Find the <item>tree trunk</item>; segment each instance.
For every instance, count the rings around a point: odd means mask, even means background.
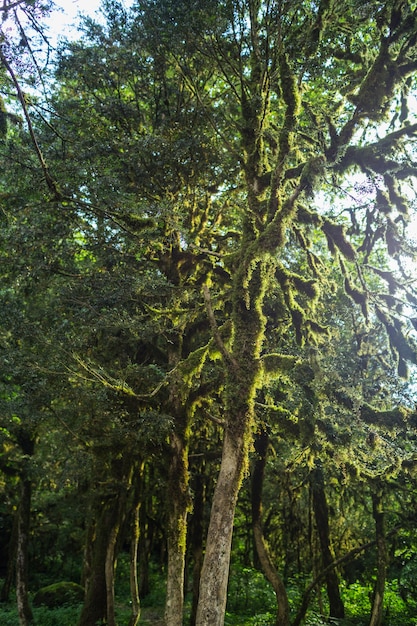
[[[91,544],[91,559],[88,563],[89,572],[86,578],[86,595],[78,626],[95,626],[97,622],[103,622],[110,626],[115,626],[114,605],[114,576],[121,528],[125,520],[134,467],[135,466],[127,450],[124,456],[115,455],[111,462],[111,479],[105,486],[105,491],[101,493],[97,491],[92,520],[93,527],[89,530],[87,537]]]
[[[96,622],[106,622],[110,626],[114,626],[114,569],[116,557],[116,547],[121,521],[124,511],[119,499],[112,497],[107,502],[98,504],[101,510],[93,522],[94,526],[93,532],[88,534],[92,539],[92,551],[91,566],[84,604],[78,626],[95,626]]]
[[[144,463],[141,463],[137,471],[134,493],[134,500],[132,508],[131,538],[130,553],[130,587],[132,607],[132,611],[128,626],[137,626],[140,616],[140,602],[138,576],[138,553],[140,533],[139,515],[141,507],[142,487]]]
[[[193,561],[192,584],[192,604],[190,618],[190,626],[195,626],[196,620],[201,571],[203,560],[203,516],[204,494],[204,487],[203,468],[201,467],[199,472],[196,474],[193,488],[194,493],[192,523],[192,529],[190,541]]]
[[[17,540],[18,522],[18,518],[15,514],[13,521],[13,525],[8,547],[7,564],[6,573],[0,596],[0,602],[8,602],[10,597],[11,588],[15,579],[15,566],[16,558]]]
[[[85,600],[79,621],[78,626],[93,626],[106,620],[107,614],[107,591],[106,584],[105,569],[107,550],[107,543],[110,530],[108,527],[108,513],[105,508],[97,519],[92,521],[92,528],[88,535],[88,540],[91,540],[91,560],[89,564],[90,570],[88,574]]]
[[[383,508],[383,500],[382,489],[372,494],[373,515],[375,522],[376,536],[377,554],[377,573],[373,597],[373,601],[370,621],[368,626],[381,626],[383,618],[383,603],[387,569],[388,557],[385,532],[385,522]]]
[[[115,613],[115,602],[114,581],[116,557],[116,547],[119,531],[120,530],[118,520],[111,530],[108,542],[106,554],[105,565],[106,594],[107,604],[107,626],[116,626]]]
[[[21,492],[20,501],[18,509],[16,562],[16,589],[17,605],[19,621],[20,626],[28,626],[33,623],[33,614],[29,603],[28,594],[28,553],[29,539],[30,517],[32,486],[31,481],[27,478],[23,477],[21,480]]]
[[[263,428],[261,432],[256,437],[254,446],[257,457],[253,471],[252,480],[252,490],[251,494],[252,506],[252,521],[255,544],[261,566],[264,573],[274,590],[277,601],[277,609],[276,626],[289,626],[290,622],[290,613],[288,599],[285,587],[281,578],[276,568],[273,563],[267,543],[264,536],[262,525],[262,493],[269,438],[267,431]]]
[[[326,495],[324,489],[324,479],[322,467],[320,462],[316,462],[316,466],[312,473],[311,478],[313,508],[320,545],[323,569],[325,569],[335,561],[331,547],[329,523],[329,516]],[[344,606],[340,594],[338,577],[335,569],[329,569],[326,574],[326,585],[329,602],[330,617],[340,618],[344,618]]]
[[[150,547],[152,543],[150,536],[150,531],[147,519],[148,509],[147,499],[142,501],[141,509],[141,513],[139,521],[139,532],[138,555],[138,568],[139,590],[139,597],[142,598],[146,597],[150,592],[149,569],[149,557]]]
[[[260,380],[260,354],[265,334],[266,319],[263,314],[262,307],[267,283],[266,278],[270,270],[269,259],[261,260],[252,256],[253,251],[248,248],[242,251],[242,258],[234,278],[234,289],[233,316],[234,334],[232,352],[229,352],[223,344],[217,329],[207,290],[205,294],[207,309],[214,336],[222,353],[227,370],[225,390],[227,422],[225,428],[220,469],[213,497],[206,547],[200,582],[200,594],[197,612],[196,626],[223,626],[227,599],[227,590],[235,508],[244,473],[247,467],[251,440],[251,430],[254,419],[254,399]]]
[[[132,608],[132,612],[128,626],[136,626],[140,617],[140,603],[138,579],[138,558],[137,558],[139,539],[139,521],[138,519],[140,504],[138,504],[135,510],[132,532],[130,555],[130,584]]]
[[[168,542],[167,591],[165,609],[165,620],[166,626],[182,626],[183,620],[184,585],[185,558],[187,525],[187,517],[190,505],[190,501],[188,493],[188,461],[185,440],[181,433],[175,431],[171,433],[170,443],[171,455],[168,473]]]
[[[231,545],[233,529],[234,515],[237,499],[246,462],[245,446],[244,439],[246,433],[244,428],[246,420],[242,419],[238,429],[229,427],[225,430],[222,458],[218,480],[214,492],[204,560],[200,581],[200,591],[196,622],[196,626],[223,626],[226,606]]]

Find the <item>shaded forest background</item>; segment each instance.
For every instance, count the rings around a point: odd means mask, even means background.
[[[50,50],[42,20],[50,8],[47,2],[5,0],[0,7],[0,239],[0,621],[2,625],[133,625],[158,621],[168,626],[240,624],[291,626],[321,624],[411,625],[417,621],[416,497],[417,431],[415,380],[417,312],[415,223],[416,133],[417,6],[412,0],[291,2],[283,0],[138,1],[128,10],[115,0],[103,0],[101,21],[81,20],[79,38]]]

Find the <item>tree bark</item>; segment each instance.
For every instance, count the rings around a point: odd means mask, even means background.
[[[115,626],[114,607],[114,574],[117,551],[117,544],[121,525],[125,514],[126,500],[126,486],[122,486],[123,493],[117,497],[109,497],[106,503],[101,500],[97,503],[97,516],[93,523],[94,527],[89,536],[92,540],[92,546],[91,569],[87,583],[85,600],[78,626],[95,626],[96,622],[104,621],[110,626]]]
[[[372,493],[372,498],[373,516],[375,521],[377,556],[377,573],[374,591],[372,608],[369,626],[381,626],[383,618],[383,604],[386,578],[387,570],[388,556],[385,531],[385,517],[383,509],[383,497],[382,490],[378,490],[376,493]]]
[[[105,570],[107,550],[107,544],[110,530],[108,520],[109,514],[107,510],[109,505],[105,505],[104,511],[102,509],[101,515],[91,522],[92,526],[88,534],[88,538],[91,542],[91,560],[89,564],[90,571],[86,580],[86,595],[78,626],[92,626],[98,623],[105,621],[107,617],[107,594]]]
[[[28,592],[28,554],[31,504],[32,486],[30,479],[23,477],[21,480],[21,493],[18,511],[17,534],[16,567],[16,593],[19,622],[20,626],[28,626],[33,623],[33,614],[29,603]]]
[[[107,602],[107,626],[116,626],[115,613],[115,602],[114,581],[116,557],[116,546],[120,528],[119,525],[119,519],[111,530],[108,540],[105,563],[106,598]]]
[[[199,599],[196,622],[196,626],[223,626],[226,606],[231,545],[233,529],[234,513],[246,460],[244,438],[246,433],[244,427],[246,421],[242,418],[239,430],[230,428],[226,429],[224,438],[222,458],[217,484],[214,492],[204,560],[201,574]]]
[[[190,626],[195,626],[196,620],[200,581],[201,572],[203,560],[203,516],[204,494],[204,487],[203,468],[201,467],[199,472],[195,475],[194,490],[193,511],[190,544],[193,560],[192,583],[192,604],[190,618]]]
[[[130,585],[132,608],[132,612],[128,626],[136,626],[140,617],[140,603],[138,579],[138,557],[137,559],[139,540],[139,522],[138,515],[139,517],[140,504],[138,503],[134,510],[132,529],[130,556]]]
[[[227,590],[235,508],[244,473],[247,467],[251,440],[251,431],[254,419],[254,399],[260,380],[261,363],[259,358],[265,334],[265,319],[262,309],[270,266],[269,257],[253,259],[254,250],[246,249],[242,253],[242,261],[235,276],[233,311],[234,333],[232,352],[228,351],[222,342],[216,327],[213,313],[206,294],[206,303],[214,337],[219,345],[227,370],[227,376],[225,388],[227,422],[225,427],[221,463],[217,482],[214,491],[204,559],[201,575],[199,600],[197,612],[196,626],[223,626],[227,599]]]
[[[134,494],[134,500],[132,508],[131,523],[130,567],[130,587],[132,607],[132,611],[128,626],[137,626],[140,616],[140,609],[141,611],[140,601],[138,575],[138,554],[140,534],[140,527],[139,518],[141,507],[142,488],[144,463],[140,463],[136,476]]]
[[[311,476],[312,495],[313,501],[313,507],[317,530],[319,538],[321,551],[323,568],[328,568],[335,560],[331,547],[329,523],[329,515],[326,495],[324,489],[324,477],[321,463],[317,462]],[[333,567],[327,570],[325,579],[326,583],[327,593],[329,601],[330,617],[340,618],[344,618],[344,606],[340,594],[338,575]]]
[[[262,493],[269,440],[269,436],[265,428],[262,428],[261,432],[257,434],[254,445],[257,456],[252,476],[252,491],[251,495],[252,505],[252,521],[255,545],[261,566],[264,573],[275,592],[277,603],[277,607],[276,626],[289,626],[290,622],[290,613],[287,593],[283,582],[271,558],[270,551],[264,536],[262,525]]]
[[[184,433],[179,429],[171,433],[170,442],[171,455],[168,473],[168,506],[169,514],[167,547],[168,545],[167,588],[165,611],[165,620],[166,626],[183,626],[184,581],[187,524],[187,517],[190,505],[190,501],[188,493],[188,465],[187,450]]]
[[[13,521],[13,525],[9,542],[7,560],[6,574],[0,595],[0,602],[7,602],[9,599],[12,586],[15,576],[16,548],[17,550],[17,535],[18,519],[15,514]]]

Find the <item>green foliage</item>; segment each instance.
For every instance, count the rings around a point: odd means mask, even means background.
[[[55,609],[49,609],[45,607],[33,608],[34,619],[36,624],[42,624],[42,626],[74,626],[77,622],[81,608],[80,606],[65,606]],[[2,626],[17,626],[19,622],[16,608],[14,606],[0,605],[0,617]]]
[[[229,583],[228,600],[227,609],[229,613],[245,616],[259,614],[274,610],[275,599],[273,590],[265,580],[264,575],[259,571],[252,568],[242,567],[237,564],[231,568]]]

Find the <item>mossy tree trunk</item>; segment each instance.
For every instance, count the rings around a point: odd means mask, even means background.
[[[184,581],[187,523],[190,501],[188,493],[188,459],[185,432],[180,429],[177,423],[177,429],[170,434],[170,459],[168,473],[168,490],[167,494],[168,506],[168,535],[167,539],[168,555],[167,578],[167,591],[165,609],[165,623],[169,626],[183,626]]]
[[[329,519],[329,513],[326,496],[324,488],[324,479],[323,470],[320,462],[316,461],[316,465],[311,475],[312,501],[314,514],[320,545],[323,569],[327,568],[332,564],[335,559],[331,546]],[[344,605],[340,593],[338,576],[335,569],[329,569],[326,574],[326,586],[329,604],[330,617],[340,618],[344,618]]]
[[[86,582],[86,595],[78,626],[94,626],[97,622],[100,623],[107,620],[107,596],[106,573],[106,562],[109,537],[115,522],[115,508],[117,511],[117,506],[112,498],[106,503],[103,502],[100,514],[97,510],[96,518],[91,521],[92,528],[89,534],[91,542],[91,561],[88,566],[90,570]]]
[[[300,184],[286,200],[282,176],[284,165],[290,150],[292,133],[296,121],[297,89],[284,54],[281,59],[280,73],[286,107],[285,120],[279,143],[279,152],[271,177],[271,183],[268,198],[259,181],[265,171],[265,149],[263,140],[270,97],[268,71],[262,66],[256,3],[250,3],[252,9],[250,13],[252,43],[254,47],[251,60],[251,74],[240,95],[242,122],[241,132],[243,161],[246,187],[246,208],[243,218],[240,249],[232,270],[231,314],[233,329],[231,347],[224,346],[217,330],[215,318],[206,294],[206,303],[214,337],[222,354],[226,370],[225,395],[225,424],[221,465],[213,496],[205,555],[201,575],[196,626],[222,626],[224,622],[235,507],[243,478],[248,465],[252,431],[255,419],[254,403],[256,393],[262,384],[262,365],[261,356],[265,338],[266,320],[263,309],[267,289],[275,278],[279,252],[285,242],[285,228],[293,214],[295,201],[302,189]]]
[[[239,426],[239,432],[236,428],[226,430],[224,438],[222,462],[213,499],[203,567],[201,573],[199,599],[196,621],[196,626],[218,626],[224,623],[224,616],[226,605],[230,555],[235,507],[246,462],[245,453],[246,449],[245,440],[247,436],[244,416],[242,416]]]

